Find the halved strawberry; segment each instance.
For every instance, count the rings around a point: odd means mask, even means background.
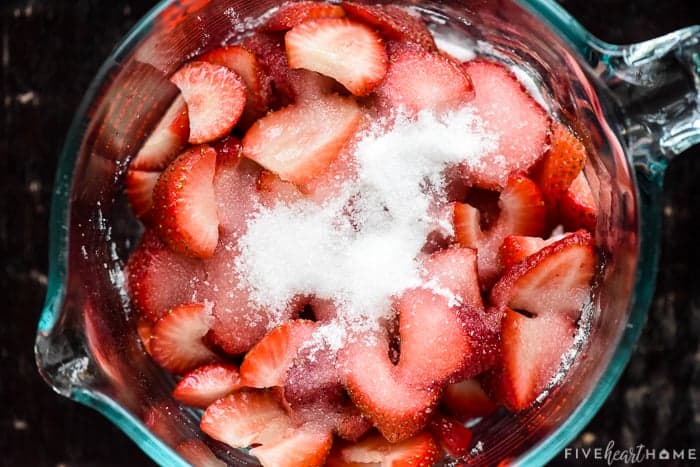
[[[465,63],[463,67],[470,76],[474,86],[475,96],[471,103],[483,123],[485,129],[496,136],[498,140],[498,149],[481,157],[478,164],[467,165],[465,169],[475,185],[482,188],[491,189],[504,188],[511,173],[528,170],[539,160],[545,149],[549,125],[547,114],[527,93],[514,75],[501,64],[479,59]]]
[[[348,403],[347,409],[341,416],[335,427],[335,433],[342,439],[356,442],[372,428],[372,422],[364,416],[354,404]]]
[[[459,420],[464,422],[472,418],[489,416],[496,411],[498,407],[488,396],[482,387],[480,382],[475,379],[468,379],[447,386],[443,395],[442,401],[442,405],[446,412]]]
[[[153,229],[147,229],[144,233],[140,242],[129,258],[126,268],[127,288],[132,303],[142,316],[152,322],[158,321],[169,309],[182,303],[187,303],[195,299],[198,288],[205,277],[204,267],[201,261],[186,257],[173,252],[162,242]]]
[[[432,35],[420,18],[414,16],[404,9],[396,5],[367,5],[350,2],[343,2],[342,6],[348,16],[352,19],[358,20],[378,29],[388,39],[403,42],[409,42],[417,44],[429,51],[436,51],[437,47]]]
[[[270,171],[263,170],[257,180],[257,187],[264,205],[271,207],[280,202],[287,204],[296,203],[305,197],[303,195],[294,184],[284,181]]]
[[[241,382],[244,386],[260,388],[283,386],[286,373],[296,357],[301,345],[311,337],[316,327],[315,322],[304,320],[295,320],[284,324],[276,328],[269,333],[247,353],[241,365]]]
[[[585,148],[581,142],[571,131],[561,124],[554,122],[552,126],[552,131],[550,137],[550,145],[543,158],[539,179],[539,185],[546,200],[550,205],[555,206],[574,180],[581,172],[586,162],[587,157]]]
[[[239,120],[246,104],[246,88],[238,74],[223,66],[213,64],[206,62],[197,61],[188,63],[181,68],[171,77],[171,81],[179,88],[187,104],[190,124],[189,143],[194,144],[200,144],[212,141],[228,134]]]
[[[204,304],[187,304],[174,307],[158,321],[153,328],[153,335],[150,341],[151,354],[156,363],[171,372],[180,374],[191,370],[201,365],[214,361],[218,358],[204,343],[202,339],[208,332],[212,322],[211,307]]]
[[[371,464],[389,467],[412,466],[432,466],[440,458],[440,451],[437,443],[433,436],[426,432],[422,432],[409,439],[393,444],[378,435],[371,436],[357,443],[341,448],[336,454],[344,464],[335,465]]]
[[[298,185],[309,182],[326,169],[339,154],[342,148],[354,133],[360,122],[361,113],[356,103],[352,100],[336,96],[328,96],[317,101],[291,106],[271,114],[259,120],[248,130],[243,141],[243,154],[279,176],[283,180],[289,181]]]
[[[137,217],[146,223],[150,222],[151,212],[153,205],[153,191],[161,172],[151,172],[139,170],[135,170],[130,168],[127,172],[125,179],[125,192],[132,210]]]
[[[452,110],[462,107],[474,97],[474,89],[469,76],[459,65],[436,53],[413,47],[401,47],[391,55],[391,60],[384,82],[376,89],[382,103],[392,109],[400,108],[412,114],[425,110],[440,112]]]
[[[294,93],[294,99],[296,103],[301,103],[321,99],[330,94],[336,93],[339,94],[344,88],[336,81],[332,78],[316,72],[303,69],[290,70],[289,80]]]
[[[429,288],[433,288],[438,292],[446,292],[453,295],[460,305],[466,305],[480,309],[484,308],[478,281],[476,262],[476,252],[469,248],[450,248],[432,254],[422,261],[424,279]]]
[[[200,408],[205,408],[217,400],[237,390],[241,387],[238,368],[234,364],[218,363],[201,366],[184,376],[178,383],[173,392],[173,397],[177,400],[188,405]]]
[[[317,72],[333,78],[342,84],[354,95],[361,96],[369,94],[383,79],[387,70],[387,54],[380,37],[372,30],[363,24],[339,18],[307,21],[296,26],[285,35],[285,43],[289,65],[291,69],[301,68]]]
[[[595,272],[596,260],[593,237],[587,232],[580,230],[540,250],[508,270],[494,286],[491,292],[491,303],[501,309],[507,307],[516,310],[522,310],[537,316],[553,314],[567,316],[573,323],[579,316],[583,305],[590,295],[591,282]]]
[[[218,149],[217,154],[217,162],[214,180],[214,189],[217,206],[217,215],[220,222],[219,228],[221,236],[229,236],[234,241],[246,232],[248,219],[259,210],[260,197],[256,187],[257,180],[262,170],[258,164],[246,158],[241,157],[235,153],[228,154]]]
[[[500,212],[494,224],[486,232],[482,231],[480,224],[480,214],[478,209],[468,204],[460,203],[454,203],[454,227],[457,240],[462,246],[476,249],[478,253],[478,264],[479,276],[484,286],[489,287],[495,279],[499,272],[498,253],[504,239],[509,235],[515,235],[538,236],[543,234],[546,216],[546,208],[540,191],[536,184],[523,175],[515,174],[509,177],[499,199]]]
[[[256,57],[252,52],[241,46],[228,46],[213,50],[199,57],[198,60],[226,67],[236,73],[242,80],[246,88],[246,99],[244,112],[241,120],[247,125],[251,124],[256,119],[264,115],[269,106],[271,95],[270,79],[263,71]]]
[[[289,2],[284,4],[274,13],[273,13],[261,27],[261,30],[275,32],[288,30],[306,21],[323,18],[340,18],[346,16],[343,8],[337,5],[313,1],[302,1],[298,2]]]
[[[226,463],[217,458],[210,448],[201,440],[196,438],[192,438],[178,444],[176,448],[177,453],[193,465],[199,467],[227,467]]]
[[[283,438],[273,443],[266,443],[261,446],[251,449],[250,454],[258,458],[263,467],[322,467],[331,449],[333,438],[332,433],[306,425],[299,428],[290,429]]]
[[[203,145],[191,148],[182,154],[164,171],[154,189],[153,195],[154,205],[154,217],[157,230],[164,242],[174,251],[194,257],[205,258],[212,256],[218,242],[218,214],[213,181],[215,172],[217,152],[209,146]]]
[[[596,227],[598,210],[597,205],[589,184],[582,172],[574,180],[560,201],[559,210],[560,218],[565,227],[570,230],[584,228],[590,232],[595,232]]]
[[[183,96],[179,95],[171,105],[132,161],[130,163],[130,169],[153,172],[161,172],[184,149],[189,137],[189,118],[187,105]]]
[[[452,457],[460,457],[466,455],[469,451],[472,438],[472,431],[459,422],[439,413],[433,417],[428,425],[428,429],[436,438],[444,450]]]
[[[295,100],[296,93],[292,85],[294,70],[290,70],[288,62],[283,39],[279,34],[274,34],[257,31],[252,34],[242,41],[241,46],[255,54],[259,63],[271,81],[273,89],[273,98],[271,102],[271,106],[277,106],[286,105]]]
[[[527,257],[537,252],[543,248],[562,239],[566,236],[573,234],[554,235],[546,240],[539,237],[517,236],[518,235],[509,236],[505,238],[499,252],[500,262],[504,271],[519,263]]]
[[[215,439],[235,448],[243,448],[256,444],[272,443],[282,438],[288,429],[292,427],[289,417],[270,393],[262,391],[242,390],[218,400],[209,406],[203,414],[200,424],[202,431]]]
[[[563,355],[572,345],[575,328],[573,321],[565,313],[550,313],[531,318],[507,309],[502,324],[502,343],[500,367],[490,375],[487,380],[491,391],[501,403],[511,410],[519,411],[529,407],[548,384],[560,367]]]

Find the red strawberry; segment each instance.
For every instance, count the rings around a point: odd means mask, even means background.
[[[461,421],[466,421],[473,418],[489,416],[496,411],[498,407],[486,394],[478,380],[474,379],[470,379],[455,383],[447,386],[443,395],[442,404],[447,413]]]
[[[369,431],[372,427],[371,422],[365,417],[361,413],[352,403],[348,403],[348,409],[342,415],[335,428],[335,432],[340,438],[351,441],[357,441]]]
[[[189,137],[189,122],[188,109],[184,99],[181,94],[175,100],[143,145],[130,164],[130,169],[153,172],[160,172],[184,149]]]
[[[202,431],[215,439],[235,448],[243,448],[256,444],[273,443],[282,438],[288,429],[292,426],[289,417],[269,392],[242,390],[218,400],[209,406],[203,414],[200,424]]]
[[[217,205],[217,216],[220,222],[219,228],[222,236],[228,235],[236,239],[245,233],[247,220],[257,212],[260,199],[256,186],[257,180],[262,170],[256,163],[233,154],[229,155],[218,149],[216,169],[214,179],[214,189]]]
[[[328,96],[321,100],[288,107],[273,113],[259,120],[248,130],[243,141],[243,154],[279,176],[283,180],[289,181],[298,185],[309,182],[326,169],[336,159],[345,143],[351,138],[360,122],[361,113],[354,101],[336,96]]]
[[[247,90],[244,114],[241,118],[245,124],[250,124],[256,119],[262,116],[267,110],[270,102],[271,94],[270,79],[263,71],[256,57],[253,53],[241,46],[228,46],[213,50],[201,56],[198,60],[226,67],[236,73],[242,80]]]
[[[520,171],[526,171],[538,161],[544,152],[549,127],[547,114],[527,93],[514,75],[501,64],[479,60],[475,60],[462,65],[470,76],[474,87],[475,97],[471,102],[486,129],[498,137],[498,149],[480,158],[479,163],[467,166],[466,171],[476,186],[489,189],[495,189],[505,187],[509,174]]]
[[[279,35],[261,32],[255,32],[244,40],[240,45],[255,54],[259,63],[271,81],[273,86],[274,91],[273,95],[277,100],[271,104],[278,105],[286,105],[295,100],[296,92],[292,86],[292,82],[294,78],[294,70],[290,70],[283,41]]]
[[[560,200],[559,211],[561,221],[567,229],[572,230],[584,228],[590,232],[595,232],[596,227],[598,210],[596,201],[592,193],[590,186],[583,173],[580,173],[571,184],[567,191]]]
[[[568,316],[572,322],[578,319],[582,306],[589,297],[591,281],[595,272],[596,261],[593,238],[588,232],[581,230],[543,248],[508,270],[494,286],[491,292],[491,302],[498,308],[508,307],[515,310],[522,310],[537,316],[553,314]]]
[[[378,29],[388,39],[403,42],[409,42],[417,44],[429,51],[436,51],[437,47],[431,33],[421,19],[411,14],[401,7],[394,5],[367,5],[350,2],[343,2],[342,6],[348,17],[365,23]]]
[[[499,401],[511,410],[517,411],[529,407],[546,387],[561,365],[562,356],[572,345],[575,327],[571,319],[563,313],[550,313],[531,318],[508,309],[502,323],[502,346],[500,367],[488,379],[489,387]]]
[[[275,32],[288,30],[306,21],[323,18],[340,18],[345,16],[344,10],[340,6],[312,1],[302,1],[298,2],[285,3],[274,13],[273,13],[261,27],[261,30]]]
[[[261,446],[251,449],[250,454],[258,458],[263,467],[321,467],[325,465],[325,461],[331,449],[333,438],[332,433],[308,425],[299,428],[288,430],[287,434],[282,439],[272,443],[266,443]]]
[[[238,368],[234,365],[222,363],[215,363],[200,367],[183,377],[176,386],[173,392],[173,397],[177,400],[185,404],[200,408],[205,408],[217,400],[237,390],[241,387]]]
[[[211,310],[206,304],[188,304],[178,306],[172,309],[159,320],[153,328],[153,335],[150,341],[150,348],[153,359],[161,366],[171,372],[180,374],[189,371],[198,366],[216,360],[217,356],[206,346],[202,340],[209,330],[212,322]]]
[[[309,339],[317,326],[312,321],[298,320],[281,325],[270,332],[248,352],[241,365],[241,382],[244,386],[262,388],[280,386],[284,384],[285,374],[295,359],[301,345]]]
[[[509,177],[505,187],[500,196],[499,201],[500,212],[494,224],[486,232],[482,231],[480,224],[480,213],[476,208],[468,204],[455,203],[454,210],[454,227],[457,240],[462,246],[476,249],[478,253],[478,264],[479,276],[482,281],[482,285],[489,286],[499,273],[498,251],[507,235],[522,235],[533,236],[542,235],[544,230],[546,215],[546,208],[540,191],[536,184],[524,176],[516,174]]]
[[[344,19],[332,18],[308,21],[294,27],[285,36],[286,51],[290,68],[294,69],[301,68],[317,72],[333,78],[342,84],[354,95],[361,96],[369,94],[383,79],[387,70],[387,54],[379,36],[367,26]]]
[[[438,413],[432,419],[428,425],[428,429],[437,439],[444,450],[452,457],[462,457],[468,453],[472,438],[472,432],[462,424],[451,418]]]
[[[218,224],[217,207],[213,182],[216,165],[216,151],[208,146],[205,145],[191,148],[182,154],[164,171],[154,189],[154,217],[157,229],[162,239],[174,251],[194,257],[205,258],[212,256],[218,242]]]
[[[564,126],[558,123],[553,123],[549,149],[545,152],[539,178],[539,185],[545,198],[550,205],[554,206],[565,193],[573,181],[581,172],[586,162],[586,151],[581,141]]]
[[[537,252],[543,248],[562,239],[567,235],[573,235],[571,234],[553,236],[546,240],[538,237],[519,236],[513,235],[505,238],[499,252],[500,261],[504,271],[519,263],[527,257]]]
[[[287,204],[296,203],[305,197],[294,184],[284,181],[273,173],[263,169],[257,181],[257,188],[260,194],[262,202],[267,206],[271,207],[280,202]]]
[[[152,335],[152,330],[153,326],[152,322],[145,318],[140,318],[137,323],[137,333],[145,351],[150,355],[150,342]]]
[[[352,463],[364,465],[369,464],[380,465],[384,467],[407,467],[411,466],[422,467],[432,466],[440,458],[440,450],[434,438],[429,433],[423,432],[411,438],[398,443],[393,444],[378,435],[371,436],[359,442],[342,448],[334,453],[339,459],[333,462],[342,461],[334,465],[349,466],[356,465]]]
[[[332,78],[313,71],[301,69],[290,70],[290,84],[294,92],[294,99],[296,103],[306,102],[324,98],[326,96],[333,93],[340,93],[344,88]]]
[[[153,230],[147,229],[144,233],[140,242],[129,258],[126,268],[127,287],[131,301],[142,316],[152,322],[158,321],[170,308],[193,300],[199,287],[205,276],[203,265],[201,261],[182,256],[173,252],[165,246]]]
[[[423,110],[432,110],[440,112],[451,110],[461,107],[474,97],[474,91],[470,78],[459,65],[436,53],[429,52],[422,49],[407,47],[400,47],[391,57],[391,61],[384,82],[378,87],[377,92],[382,102],[390,108],[401,108],[413,114],[417,113]]]
[[[130,169],[127,172],[125,180],[125,192],[132,210],[136,216],[146,223],[150,223],[151,211],[153,204],[153,191],[161,172],[152,172]]]
[[[476,265],[476,252],[468,248],[451,248],[431,254],[423,262],[423,275],[430,285],[445,289],[456,296],[461,304],[465,304],[483,310],[483,303],[479,286]]]
[[[205,62],[192,62],[183,66],[171,77],[171,81],[180,89],[188,107],[190,127],[189,142],[193,144],[201,144],[217,139],[226,135],[231,131],[240,118],[246,104],[246,88],[238,74],[225,67]]]
[[[176,448],[177,453],[194,466],[201,467],[227,467],[226,463],[218,459],[207,445],[202,440],[195,438],[191,438],[179,444]]]

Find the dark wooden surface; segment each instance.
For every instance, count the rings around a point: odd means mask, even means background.
[[[75,107],[97,68],[116,42],[154,2],[147,0],[11,0],[0,1],[2,85],[0,153],[0,253],[2,260],[0,337],[0,466],[91,466],[152,465],[148,459],[126,436],[95,412],[53,394],[36,373],[32,350],[35,328],[46,290],[48,214],[56,160]],[[640,444],[660,448],[700,448],[700,277],[694,267],[700,263],[700,224],[693,217],[700,214],[700,152],[696,148],[673,162],[667,174],[664,217],[665,226],[658,288],[649,321],[629,367],[608,402],[573,445],[603,447],[612,439],[619,447]],[[700,24],[700,3],[696,0],[587,0],[568,0],[560,2],[598,36],[613,42],[631,42],[656,36],[686,25]],[[575,465],[558,457],[556,464]]]

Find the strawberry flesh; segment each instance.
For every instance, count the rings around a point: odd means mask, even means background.
[[[568,230],[574,230],[583,228],[591,232],[595,232],[598,213],[597,205],[590,186],[583,173],[579,173],[563,196],[560,201],[559,210],[560,217],[563,224]]]
[[[184,149],[189,137],[189,120],[188,109],[184,98],[180,94],[171,105],[132,161],[130,163],[130,169],[159,172],[163,170]]]
[[[241,388],[239,372],[235,365],[223,363],[215,363],[200,367],[184,376],[178,383],[173,392],[173,397],[177,400],[188,405],[200,408],[205,408],[217,400]]]
[[[550,138],[550,145],[543,158],[539,179],[539,185],[548,204],[555,206],[574,180],[581,172],[586,162],[587,157],[585,148],[581,142],[571,131],[561,124],[553,123]]]
[[[471,445],[472,435],[472,431],[454,419],[438,413],[433,418],[428,425],[428,429],[436,438],[444,450],[452,457],[461,457],[467,454]]]
[[[341,6],[311,1],[294,2],[287,3],[279,7],[277,11],[271,15],[261,27],[262,31],[276,32],[288,30],[306,21],[323,18],[340,18],[345,16],[344,10]]]
[[[464,422],[472,418],[489,416],[496,411],[498,407],[488,396],[482,387],[479,381],[475,379],[468,379],[447,386],[443,395],[442,404],[443,408],[454,417],[460,421]]]
[[[391,443],[377,435],[371,436],[357,443],[340,449],[338,453],[341,461],[346,463],[339,465],[370,464],[380,464],[384,466],[432,466],[439,458],[440,451],[437,442],[431,434],[426,432],[421,432],[413,437],[397,443]]]
[[[125,191],[130,205],[134,214],[145,223],[151,223],[151,216],[153,204],[153,190],[160,176],[160,172],[152,172],[132,169],[130,168],[127,172],[125,179]]]
[[[273,443],[266,443],[261,446],[251,449],[250,454],[257,457],[263,467],[321,467],[325,465],[325,461],[331,449],[333,438],[333,434],[310,425],[306,425],[296,429],[289,430],[283,438]]]

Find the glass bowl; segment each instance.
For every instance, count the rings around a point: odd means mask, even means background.
[[[518,414],[501,413],[474,426],[474,437],[480,441],[469,457],[468,464],[490,465],[503,461],[516,465],[544,465],[574,438],[598,410],[622,372],[640,332],[654,288],[659,239],[661,182],[668,159],[700,140],[700,115],[697,108],[700,79],[700,28],[688,28],[651,41],[627,46],[614,46],[594,38],[552,0],[465,0],[461,1],[400,1],[422,14],[437,35],[465,38],[465,45],[514,66],[532,78],[530,88],[554,114],[575,123],[592,155],[585,170],[600,211],[596,237],[604,261],[587,318],[577,355],[560,384],[554,388],[544,402]],[[198,413],[179,404],[170,397],[174,381],[149,359],[136,336],[136,321],[123,286],[123,265],[141,231],[122,195],[123,175],[130,159],[179,92],[166,78],[188,59],[225,42],[234,42],[246,26],[246,18],[254,18],[277,2],[261,0],[163,0],[137,24],[107,60],[92,83],[76,115],[61,156],[52,205],[49,280],[46,302],[38,327],[35,349],[39,372],[58,393],[92,407],[108,417],[159,464],[171,466],[187,465],[194,448],[233,465],[258,465],[252,457],[209,439],[198,429]]]

